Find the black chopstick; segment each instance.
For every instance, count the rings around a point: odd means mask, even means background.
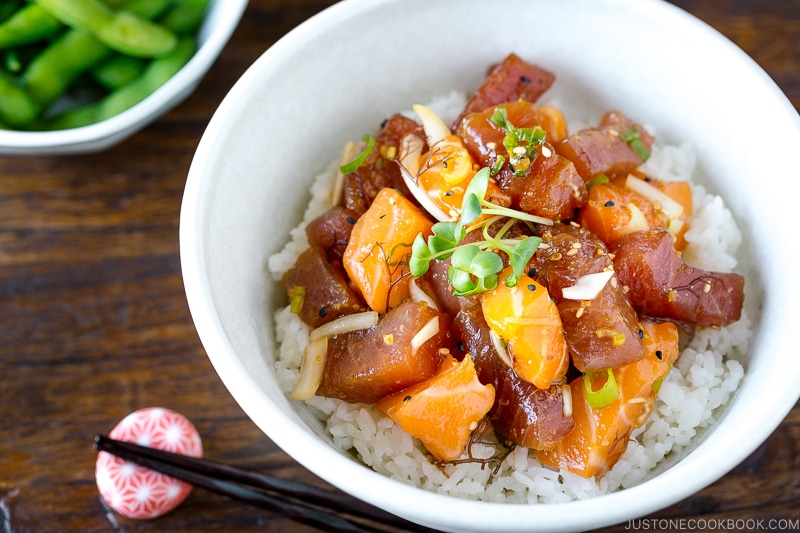
[[[294,520],[326,531],[348,533],[385,533],[386,529],[380,529],[359,521],[346,519],[340,513],[408,531],[433,533],[433,530],[419,526],[347,495],[335,493],[305,484],[239,468],[206,459],[200,459],[117,440],[98,434],[95,438],[95,448],[179,479],[201,488],[284,515]]]

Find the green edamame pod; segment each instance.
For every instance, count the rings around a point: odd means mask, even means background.
[[[154,60],[147,66],[141,76],[132,82],[118,90],[113,92],[100,102],[101,112],[100,120],[104,120],[120,113],[139,103],[167,82],[189,61],[196,51],[196,46],[193,39],[185,38],[180,40],[172,52]]]
[[[7,0],[0,3],[0,23],[4,22],[18,11],[22,6],[22,2],[18,0]]]
[[[7,72],[17,76],[25,70],[28,66],[49,44],[45,41],[42,42],[24,46],[8,49],[2,52],[4,55],[6,64],[5,65]]]
[[[210,0],[183,0],[172,9],[158,22],[163,26],[173,32],[180,35],[185,35],[196,32],[203,20]]]
[[[145,69],[141,76],[127,85],[115,91],[99,102],[70,111],[56,117],[46,125],[48,129],[64,129],[84,126],[110,118],[128,109],[141,102],[175,75],[191,58],[196,50],[196,46],[192,38],[185,38],[180,40],[174,49],[167,54],[151,61]]]
[[[105,5],[112,9],[120,9],[125,5],[127,0],[102,0]]]
[[[99,0],[36,0],[38,4],[46,9],[53,15],[69,26],[84,29],[94,34],[98,39],[109,47],[122,53],[136,57],[155,57],[165,54],[175,47],[177,39],[172,32],[139,16],[124,10],[114,11]]]
[[[23,84],[33,99],[46,108],[62,95],[78,76],[111,57],[113,50],[88,31],[80,29],[71,29],[53,43],[32,61],[22,77]],[[137,0],[128,0],[124,7],[130,7],[139,16],[156,16],[175,0],[149,0],[145,2]],[[117,87],[126,84],[131,79],[114,81],[106,79]],[[121,72],[116,72],[111,74],[118,76]]]
[[[142,72],[147,64],[147,60],[141,58],[137,58],[121,55],[115,55],[93,68],[91,72],[93,79],[106,88],[112,91],[118,89],[136,79]]]
[[[5,48],[30,44],[54,35],[64,27],[61,21],[37,4],[32,3],[22,7],[0,25],[0,48]]]
[[[22,84],[32,99],[44,108],[54,102],[71,84],[79,75],[112,55],[112,50],[100,41],[90,32],[79,29],[69,31],[55,41],[32,61],[23,74],[21,80]]]
[[[176,0],[129,0],[120,8],[125,10],[148,20],[154,20],[161,16],[175,4]]]
[[[16,128],[21,128],[34,121],[38,115],[40,110],[39,106],[29,97],[27,93],[18,86],[13,79],[4,73],[0,71],[0,120],[9,126]]]
[[[11,74],[17,73],[22,69],[22,64],[17,53],[16,49],[10,49],[4,51],[0,56],[2,59],[2,69]]]

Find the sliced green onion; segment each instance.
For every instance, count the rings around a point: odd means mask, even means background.
[[[653,392],[657,395],[659,392],[664,380],[664,376],[662,376],[658,378],[653,382],[652,387]]]
[[[492,117],[489,119],[491,123],[505,130],[508,128],[508,116],[506,108],[502,106],[497,106],[494,111]]]
[[[348,174],[354,172],[364,163],[374,147],[376,142],[375,138],[370,135],[365,135],[361,140],[368,143],[364,150],[351,161],[339,167],[339,169],[342,174]]]
[[[609,179],[607,175],[601,173],[596,175],[586,183],[587,190],[596,185],[609,183]]]
[[[640,128],[635,123],[632,127],[620,134],[620,139],[627,143],[636,153],[642,161],[646,161],[650,156],[650,151],[641,139],[640,134]]]
[[[604,385],[599,390],[594,390],[592,384],[593,379],[602,373],[602,371],[594,372],[588,372],[583,376],[584,382],[584,390],[588,403],[592,408],[601,409],[611,405],[619,396],[619,389],[612,368],[606,369],[607,377]]]
[[[498,155],[497,158],[490,168],[490,177],[494,177],[498,175],[506,161],[505,157],[501,155]]]
[[[644,142],[639,139],[633,139],[629,144],[631,148],[635,151],[642,161],[646,161],[650,157],[650,153]]]
[[[539,154],[536,147],[542,145],[546,138],[546,131],[539,126],[531,128],[516,128],[508,119],[507,110],[502,106],[497,106],[488,121],[494,125],[502,129],[506,132],[502,143],[509,155],[509,164],[515,176],[520,177],[525,176],[534,160]],[[492,167],[492,175],[497,175],[505,160],[498,165],[497,160]],[[524,156],[516,153],[515,149],[521,146],[526,150]]]
[[[290,289],[288,294],[290,298],[290,309],[293,314],[298,314],[302,308],[304,300],[305,292],[305,288],[301,286],[295,286]]]

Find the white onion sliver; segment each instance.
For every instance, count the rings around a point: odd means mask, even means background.
[[[416,279],[412,279],[409,284],[410,296],[411,300],[415,302],[424,302],[430,307],[438,311],[439,310],[438,306],[434,300],[417,285]]]
[[[452,135],[452,133],[447,125],[431,110],[423,105],[416,104],[411,107],[419,118],[425,132],[428,145],[432,146],[446,137]]]
[[[684,226],[684,221],[680,219],[670,219],[667,224],[667,229],[670,233],[674,235],[678,235]]]
[[[354,158],[356,146],[354,142],[348,141],[344,146],[340,158],[339,165],[336,170],[336,175],[331,200],[331,205],[335,206],[339,204],[343,193],[344,183],[344,176],[339,167],[348,163]]]
[[[305,349],[299,377],[296,387],[290,395],[291,398],[299,400],[306,400],[314,396],[321,382],[327,355],[328,337],[322,337],[309,343]]]
[[[564,384],[561,386],[562,392],[562,403],[563,401],[562,409],[564,417],[571,418],[573,413],[573,405],[571,388],[568,384]]]
[[[403,168],[407,169],[411,175],[417,175],[421,164],[422,152],[424,146],[424,142],[421,138],[414,134],[407,134],[401,139],[400,148],[400,152],[398,156],[398,161]]]
[[[401,174],[408,189],[417,200],[433,217],[442,222],[454,221],[455,219],[447,214],[432,201],[425,190],[420,187],[417,182],[415,176],[410,173],[408,169],[400,165]]]
[[[513,363],[511,357],[499,336],[495,334],[493,330],[490,330],[490,337],[492,341],[493,345],[499,356],[502,361],[506,363],[509,367],[513,368]]]
[[[624,185],[628,188],[644,196],[650,200],[658,204],[658,209],[665,213],[670,218],[677,218],[681,216],[683,212],[683,206],[679,203],[657,188],[651,185],[645,181],[629,174]]]
[[[413,351],[417,349],[423,344],[429,340],[439,332],[439,317],[437,316],[431,319],[415,334],[410,343]]]
[[[618,229],[617,232],[620,236],[625,235],[639,231],[645,231],[649,229],[649,224],[645,216],[639,208],[634,203],[630,202],[626,204],[631,216],[631,217],[628,223],[624,226]]]
[[[562,289],[562,295],[565,299],[576,300],[592,300],[597,296],[614,274],[614,270],[610,270],[586,275],[579,278],[573,286]]]
[[[309,340],[312,341],[325,337],[366,329],[376,325],[379,317],[377,312],[373,311],[367,311],[365,312],[347,315],[321,326],[311,331],[309,335]]]

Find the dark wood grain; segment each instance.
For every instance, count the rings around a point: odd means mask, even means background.
[[[137,135],[102,153],[75,157],[0,157],[0,532],[127,531],[313,531],[276,515],[197,490],[175,512],[152,521],[128,520],[110,511],[100,500],[94,481],[93,435],[109,431],[123,416],[138,408],[156,405],[172,408],[188,416],[202,433],[207,457],[326,486],[285,455],[247,419],[217,378],[196,335],[184,295],[178,254],[178,220],[185,178],[196,146],[211,115],[232,84],[261,53],[294,26],[331,4],[330,0],[251,0],[243,21],[211,71],[188,100]],[[649,518],[743,520],[800,518],[800,406],[796,406],[768,441],[726,477],[684,501],[656,513]],[[749,53],[782,88],[796,108],[800,108],[800,2],[772,0],[674,1],[714,27]],[[626,531],[626,523],[602,531]]]

